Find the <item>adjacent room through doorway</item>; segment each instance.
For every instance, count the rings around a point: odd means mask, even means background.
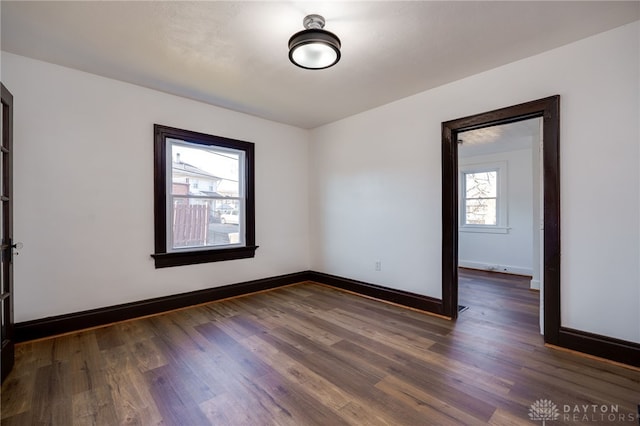
[[[514,122],[460,132],[457,137],[458,151],[458,204],[459,208],[458,227],[459,304],[458,311],[462,312],[468,308],[495,311],[491,314],[512,317],[519,312],[534,310],[535,322],[538,323],[539,293],[528,294],[528,290],[539,290],[541,282],[541,252],[542,182],[541,149],[542,119],[537,117]],[[521,306],[517,299],[526,299],[526,306]],[[496,303],[499,298],[503,303]]]

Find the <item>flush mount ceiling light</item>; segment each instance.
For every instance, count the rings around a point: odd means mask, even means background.
[[[341,56],[340,49],[341,43],[338,37],[334,34],[323,29],[325,22],[323,17],[316,14],[305,16],[303,24],[306,29],[294,34],[289,41],[289,58],[293,64],[306,69],[324,69],[335,65],[339,60]]]

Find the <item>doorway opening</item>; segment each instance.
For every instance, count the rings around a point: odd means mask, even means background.
[[[469,306],[496,311],[497,315],[522,314],[527,311],[527,322],[541,324],[539,312],[540,303],[525,293],[529,290],[539,290],[541,281],[540,267],[542,231],[541,191],[542,183],[541,151],[542,117],[536,117],[510,123],[458,132],[458,178],[459,232],[458,236],[459,298],[458,312]],[[523,292],[528,298],[527,308],[519,307],[517,303],[496,303],[496,297],[503,297],[510,293],[512,298]],[[484,291],[483,286],[491,287],[492,291]],[[532,301],[535,305],[535,310],[531,310]]]
[[[557,344],[560,327],[560,231],[559,134],[559,95],[442,123],[442,197],[443,232],[442,247],[443,252],[442,265],[442,301],[444,314],[454,319],[458,317],[458,281],[459,227],[461,214],[459,208],[459,186],[458,141],[465,132],[518,122],[539,117],[542,121],[542,177],[543,195],[541,208],[542,212],[543,239],[540,272],[544,279],[541,291],[543,329],[546,343]],[[496,224],[500,212],[496,212]]]

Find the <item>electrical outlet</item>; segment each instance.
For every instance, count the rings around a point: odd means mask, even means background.
[[[375,263],[375,271],[381,271],[381,262],[380,260],[376,260]]]

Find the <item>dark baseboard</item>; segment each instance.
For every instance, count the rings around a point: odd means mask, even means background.
[[[309,272],[300,272],[291,274],[262,279],[174,295],[89,310],[28,321],[15,324],[15,342],[22,342],[98,326],[186,307],[199,304],[261,291],[309,280]]]
[[[15,327],[16,342],[22,342],[109,324],[116,322],[169,311],[190,306],[275,288],[304,281],[313,281],[364,295],[441,315],[443,311],[441,301],[430,297],[327,274],[310,271],[296,273],[174,295],[89,310],[17,323]]]
[[[332,275],[318,272],[309,271],[309,280],[332,286],[338,288],[390,302],[417,309],[440,315],[444,315],[443,305],[441,300],[426,296],[373,284]]]
[[[640,367],[640,344],[587,332],[561,327],[557,346],[596,356],[602,358],[638,367]]]
[[[29,321],[15,324],[15,341],[22,342],[47,337],[158,313],[270,289],[306,281],[312,281],[382,300],[417,309],[440,315],[444,312],[442,300],[426,296],[342,277],[313,271],[305,271],[295,273],[191,292],[134,302]],[[577,330],[561,327],[556,345],[565,348],[634,366],[640,367],[640,344]]]

